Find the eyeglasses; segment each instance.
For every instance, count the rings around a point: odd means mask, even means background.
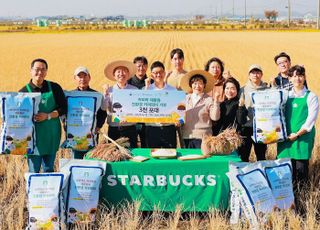
[[[150,72],[154,75],[161,75],[165,72],[164,71],[161,71],[157,72]]]
[[[287,59],[286,61],[283,61],[276,64],[279,65],[280,65],[288,63]]]
[[[31,68],[36,72],[46,72],[47,70],[48,69],[42,68]]]

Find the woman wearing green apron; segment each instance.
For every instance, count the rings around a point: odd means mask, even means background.
[[[285,113],[288,138],[285,142],[278,143],[278,158],[292,158],[293,177],[293,181],[296,186],[299,183],[305,184],[308,180],[308,166],[311,156],[314,144],[315,134],[315,130],[314,126],[317,118],[319,107],[318,99],[316,95],[308,90],[304,85],[306,79],[304,66],[297,65],[290,68],[289,73],[290,80],[293,84],[293,89],[289,91],[289,96],[286,105]]]
[[[28,84],[19,91],[22,92],[41,92],[41,101],[39,105],[39,112],[34,116],[36,135],[36,146],[37,148],[33,154],[28,155],[28,160],[29,172],[39,172],[42,164],[44,172],[54,172],[54,163],[57,151],[60,145],[61,131],[61,126],[59,116],[66,114],[67,107],[66,100],[62,88],[57,83],[46,81],[44,79],[47,73],[47,68],[48,66],[46,61],[42,59],[36,59],[31,64],[31,76],[32,78]]]

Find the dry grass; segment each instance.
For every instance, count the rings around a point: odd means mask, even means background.
[[[196,229],[248,229],[249,227],[246,221],[235,226],[229,226],[228,213],[214,210],[204,214],[193,213],[183,214],[180,206],[177,207],[175,212],[171,213],[163,213],[159,210],[146,214],[138,211],[141,202],[137,202],[133,204],[129,203],[119,207],[109,209],[101,205],[95,225],[95,229],[181,229],[191,230]],[[26,225],[27,219],[26,198],[24,174],[27,170],[26,159],[20,156],[0,156],[0,166],[0,229],[6,229],[10,230],[23,229]],[[302,204],[302,210],[300,215],[294,211],[276,212],[272,214],[269,223],[261,226],[261,229],[281,229],[320,229],[320,166],[319,151],[312,160],[310,167],[311,185],[309,191],[301,191],[298,198]],[[70,153],[66,150],[61,150],[56,158],[70,158]],[[90,229],[90,225],[76,225],[74,229]],[[269,153],[269,158],[275,158],[274,153]],[[58,170],[57,161],[56,162],[56,170]],[[318,145],[315,149],[319,149]]]
[[[264,70],[264,79],[267,80],[276,74],[277,70],[273,60],[274,55],[283,50],[291,54],[293,64],[305,64],[307,71],[307,78],[310,89],[319,95],[320,90],[318,65],[320,49],[320,33],[314,32],[168,32],[134,32],[122,33],[114,32],[107,33],[28,34],[20,33],[0,34],[0,48],[2,55],[0,62],[0,91],[18,91],[29,79],[30,61],[35,58],[42,57],[48,60],[49,66],[48,79],[59,82],[64,89],[76,88],[72,80],[73,70],[79,65],[85,65],[91,70],[92,80],[92,87],[101,90],[101,85],[107,81],[103,75],[103,70],[106,63],[116,59],[126,59],[131,60],[138,55],[145,55],[150,63],[156,60],[163,61],[168,69],[170,65],[169,51],[177,46],[185,50],[185,65],[187,69],[203,68],[205,62],[215,55],[225,61],[226,67],[239,79],[242,84],[246,81],[248,66],[253,63],[260,63]],[[177,208],[175,213],[166,214],[156,211],[149,216],[144,216],[138,211],[139,203],[109,210],[103,207],[97,219],[96,229],[248,229],[246,222],[235,226],[229,226],[227,214],[212,210],[206,217],[192,214],[188,217],[181,216],[181,209]],[[27,218],[24,174],[27,170],[26,160],[20,156],[0,156],[0,229],[13,230],[25,228]],[[301,191],[300,199],[304,209],[303,215],[299,215],[292,211],[276,213],[272,215],[270,223],[261,227],[265,229],[320,229],[319,201],[320,197],[320,156],[319,135],[317,135],[313,158],[310,165],[311,186],[308,191]],[[275,148],[272,144],[268,150],[268,159],[275,159]],[[61,151],[58,157],[70,155],[65,151]],[[77,226],[76,229],[88,229],[89,226]]]

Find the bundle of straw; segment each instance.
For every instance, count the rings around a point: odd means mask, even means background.
[[[126,160],[132,158],[130,152],[130,151],[126,148],[130,146],[129,140],[128,138],[124,138],[122,137],[111,143],[106,143],[106,142],[99,144],[88,153],[91,158],[94,158],[112,162]]]
[[[216,155],[227,155],[231,153],[239,147],[240,147],[242,143],[242,139],[238,132],[237,132],[235,128],[228,128],[216,136],[203,136],[202,141],[201,148],[203,155],[207,156]]]

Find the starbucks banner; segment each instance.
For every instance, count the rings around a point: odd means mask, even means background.
[[[129,161],[123,162],[113,162],[107,164],[106,174],[103,179],[102,184],[101,199],[108,204],[116,205],[124,201],[130,201],[141,200],[141,210],[148,211],[158,209],[164,211],[175,211],[177,205],[182,205],[183,211],[208,211],[211,207],[224,210],[228,207],[229,195],[229,181],[225,173],[228,172],[228,167],[229,161],[241,161],[235,152],[234,154],[226,156],[215,156],[205,159],[200,160],[180,161],[176,159],[151,159],[142,163],[138,163]],[[177,149],[178,156],[192,154],[201,154],[201,149]],[[133,149],[133,156],[141,156],[150,157],[150,149]]]
[[[151,90],[114,90],[113,95],[112,110],[113,108],[112,122],[118,122],[122,121],[131,122],[154,123],[175,123],[177,122],[184,123],[185,119],[185,93],[182,91]]]

